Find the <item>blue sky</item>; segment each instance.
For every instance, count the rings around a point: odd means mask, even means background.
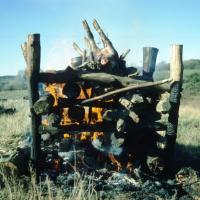
[[[108,36],[119,53],[123,53],[127,48],[131,48],[131,52],[127,57],[127,64],[142,65],[142,48],[145,46],[153,46],[159,48],[159,52],[157,62],[169,60],[169,48],[171,43],[180,43],[184,45],[184,59],[196,58],[200,58],[200,0],[103,0],[99,1],[91,0],[0,0],[0,75],[12,75],[25,68],[25,64],[20,47],[20,46],[26,39],[28,33],[41,33],[41,45],[42,51],[41,64],[41,68],[46,69],[62,69],[66,67],[70,57],[77,55],[72,48],[72,42],[75,41],[82,47],[84,47],[83,38],[85,35],[81,22],[85,18],[91,25],[95,17]],[[95,37],[97,42],[100,40],[95,32]]]

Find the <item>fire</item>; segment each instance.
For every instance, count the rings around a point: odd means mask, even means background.
[[[116,166],[117,166],[117,171],[120,171],[122,168],[122,164],[115,158],[113,154],[109,154],[109,157],[112,163]]]
[[[45,92],[50,93],[54,98],[55,99],[54,106],[57,106],[58,104],[58,98],[60,97],[64,97],[64,95],[62,93],[62,89],[64,86],[64,84],[60,84],[54,83],[52,84],[48,84],[45,89]]]
[[[86,106],[80,109],[81,112],[83,112],[83,116],[82,120],[78,121],[79,120],[73,120],[70,116],[70,108],[64,108],[62,114],[62,118],[60,124],[61,125],[68,125],[75,124],[80,125],[81,123],[83,124],[90,125],[98,123],[103,121],[103,110],[102,108],[92,107],[90,108]],[[52,84],[48,84],[46,87],[45,91],[49,93],[54,97],[55,101],[54,106],[58,106],[58,100],[60,97],[63,98],[67,98],[65,94],[63,94],[63,89],[67,83],[65,84],[60,84],[54,83]],[[79,96],[75,99],[81,99],[83,100],[92,97],[92,88],[89,88],[85,89],[82,87],[80,87],[80,91]],[[89,137],[96,138],[98,134],[99,135],[102,135],[102,133],[94,132],[93,133],[89,132],[83,132],[81,133],[80,134],[80,138],[81,140],[85,140],[89,138]],[[66,133],[62,136],[65,138],[69,138],[72,136],[68,133]],[[47,120],[43,120],[43,124],[48,125],[48,121]],[[77,115],[80,115],[80,112],[77,112]]]
[[[72,124],[79,125],[83,124],[86,125],[96,125],[94,124],[103,122],[103,114],[104,110],[103,108],[95,107],[86,107],[88,106],[80,107],[73,106],[68,108],[64,108],[62,112],[62,117],[60,123],[61,126],[68,125],[74,125]],[[68,133],[64,133],[62,137],[66,139],[74,137],[83,141],[89,141],[98,139],[100,137],[104,137],[104,133],[102,132],[92,131],[94,132],[81,132],[78,134],[73,135],[73,134]],[[60,97],[63,98],[69,98],[64,94],[63,93],[63,88],[66,87],[66,84],[59,84],[53,83],[55,84],[48,84],[46,88],[46,92],[50,93],[54,97],[55,101],[54,106],[59,106],[58,100]],[[110,154],[108,156],[113,165],[116,166],[116,170],[119,171],[124,168],[126,167],[129,171],[132,171],[132,167],[131,162],[121,162],[116,159],[114,155]],[[76,100],[80,99],[81,100],[87,99],[93,97],[93,89],[91,88],[86,88],[86,89],[80,86],[80,92],[78,96],[77,95]],[[44,119],[44,124],[48,125],[48,121]],[[59,163],[55,164],[59,169]],[[73,89],[72,92],[73,94]]]

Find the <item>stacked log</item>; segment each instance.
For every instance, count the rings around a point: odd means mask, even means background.
[[[93,72],[85,72],[81,74],[79,70],[77,73],[77,81],[69,82],[65,83],[62,92],[64,97],[59,97],[57,106],[54,106],[55,101],[52,95],[48,94],[39,98],[33,106],[34,112],[38,115],[45,115],[48,123],[40,126],[40,130],[43,139],[46,134],[56,137],[56,135],[60,136],[67,132],[68,134],[75,135],[81,132],[104,132],[105,136],[92,140],[92,144],[98,151],[122,157],[126,157],[128,155],[124,155],[124,149],[128,149],[132,148],[130,144],[125,147],[127,138],[133,137],[140,142],[143,137],[149,137],[148,134],[156,134],[166,131],[167,123],[167,118],[165,117],[168,113],[170,108],[169,103],[169,92],[158,89],[161,84],[170,84],[171,79],[168,79],[156,82],[152,82],[152,79],[146,80],[129,78],[102,72],[95,73]],[[86,110],[86,106],[89,110],[93,107],[98,107],[103,108],[102,118],[103,122],[92,124],[84,124],[84,119]],[[165,168],[158,165],[160,160],[163,159],[157,154],[152,155],[147,157],[147,165],[152,172],[159,173]],[[156,138],[156,141],[150,142],[156,145],[149,147],[153,149],[156,148],[160,151],[164,150],[166,146],[162,137],[155,137],[152,135],[152,138]],[[60,115],[66,107],[67,109],[67,116],[71,119],[71,124],[65,125],[67,124],[61,125],[61,119]],[[93,96],[85,98],[79,98],[81,91],[87,90],[87,87],[91,87],[93,92]],[[110,91],[100,95],[98,95],[99,88],[103,91]],[[154,90],[153,95],[146,92],[144,92],[149,89]],[[155,163],[155,159],[157,167],[152,167]],[[147,70],[147,66],[145,66],[145,70]],[[163,161],[159,163],[163,165]]]
[[[90,132],[88,142],[92,152],[97,150],[111,157],[115,156],[121,160],[128,162],[129,155],[145,160],[145,164],[152,173],[159,174],[163,172],[169,159],[164,160],[166,154],[170,155],[170,152],[173,148],[175,141],[177,129],[178,115],[182,77],[182,67],[181,46],[172,46],[173,55],[171,61],[171,77],[165,80],[153,81],[153,74],[155,70],[156,60],[158,49],[151,47],[145,47],[143,50],[143,72],[142,76],[138,75],[133,69],[129,70],[126,68],[124,59],[129,51],[119,56],[112,44],[99,25],[95,20],[93,24],[100,36],[104,45],[104,49],[99,49],[96,44],[92,33],[86,21],[82,22],[88,36],[85,40],[89,49],[89,56],[87,51],[82,49],[76,44],[73,45],[80,57],[74,60],[72,67],[67,67],[65,71],[49,72],[39,72],[38,66],[39,66],[38,46],[39,39],[38,35],[29,36],[29,42],[22,47],[24,55],[28,68],[28,77],[30,92],[29,96],[31,109],[33,142],[32,157],[33,161],[38,161],[41,141],[39,136],[42,134],[42,139],[46,141],[56,137],[56,141],[66,139],[77,138],[81,139],[80,133],[84,133],[81,138],[88,138]],[[44,97],[39,95],[37,86],[38,82],[50,83],[63,83],[62,88],[62,95],[54,97],[51,93],[46,93]],[[67,117],[67,121],[62,119]],[[90,94],[86,91],[90,90]],[[96,108],[97,112],[93,112]]]

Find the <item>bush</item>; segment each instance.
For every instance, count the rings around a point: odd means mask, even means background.
[[[183,65],[184,63],[184,68],[187,69],[200,69],[200,60],[198,59],[189,59],[191,60],[184,61],[184,62]]]
[[[195,72],[189,75],[186,75],[185,78],[183,82],[183,90],[184,94],[189,95],[199,95],[200,89],[200,74]]]

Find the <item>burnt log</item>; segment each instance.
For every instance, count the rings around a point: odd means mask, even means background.
[[[69,82],[78,80],[78,78],[77,71],[68,66],[66,69],[66,70],[55,71],[51,72],[40,72],[39,75],[38,79],[39,79],[38,81],[46,83],[67,83]]]
[[[81,123],[85,116],[85,109],[83,107],[79,106],[71,106],[73,107],[69,107],[68,112],[68,116],[71,120],[73,124],[73,122],[77,122]]]
[[[68,97],[70,99],[76,99],[80,94],[81,90],[80,86],[76,83],[74,82],[70,82],[72,83],[66,83],[64,87],[63,88],[62,93]]]
[[[133,106],[132,102],[125,98],[126,97],[121,97],[119,100],[119,102],[122,106],[128,110],[130,110],[134,107]]]
[[[114,109],[116,110],[109,110],[105,111],[105,113],[103,115],[103,119],[107,121],[114,121],[112,120],[116,121],[120,118],[124,119],[128,117],[130,117],[134,123],[139,123],[140,120],[138,116],[134,111],[130,111],[123,109],[118,110]]]
[[[104,123],[98,122],[100,123],[92,124],[79,124],[81,125],[76,124],[57,126],[40,125],[39,131],[40,129],[40,134],[44,134],[48,133],[52,135],[63,134],[67,132],[68,133],[74,135],[74,134],[78,134],[82,132],[105,132],[109,130],[111,132],[115,132],[117,127],[113,126],[113,123],[103,122]],[[132,131],[137,130],[143,129],[146,130],[147,128],[153,130],[158,131],[162,130],[166,130],[166,126],[162,124],[156,122],[152,123],[148,123],[148,122],[145,124],[134,124],[131,128]]]
[[[132,104],[139,104],[144,103],[144,98],[139,94],[133,94],[130,101],[131,101]]]
[[[61,115],[58,113],[52,113],[48,115],[47,118],[46,117],[49,126],[59,126],[60,124],[61,119]]]
[[[108,73],[100,72],[96,72],[98,73],[84,73],[80,74],[79,78],[82,80],[89,81],[94,81],[100,83],[98,84],[115,85],[123,86],[125,87],[131,84],[142,84],[148,82],[144,80],[139,80],[127,77],[124,77],[115,75]]]
[[[163,80],[151,83],[148,82],[140,85],[130,85],[126,87],[114,90],[115,91],[108,92],[102,95],[87,99],[87,100],[82,101],[82,105],[84,105],[84,103],[95,102],[93,101],[101,100],[107,98],[112,97],[117,94],[121,94],[129,91],[142,89],[151,87],[155,87],[159,85],[171,82],[171,79],[166,79],[164,80]]]
[[[158,54],[158,49],[153,47],[144,47],[143,50],[143,78],[144,80],[153,81],[153,74],[155,70],[157,54]]]
[[[123,138],[117,138],[114,133],[110,132],[105,132],[103,136],[98,137],[92,141],[92,143],[93,147],[100,151],[105,153],[108,154],[112,154],[118,156],[122,154],[123,150],[123,146],[125,139]]]
[[[23,53],[26,63],[27,66],[26,71],[26,76],[28,84],[29,94],[29,99],[30,107],[32,107],[39,98],[38,86],[40,67],[40,35],[38,34],[31,34],[33,35],[28,35],[28,41],[23,44],[22,47]],[[38,172],[38,166],[37,166],[39,158],[40,152],[40,142],[39,127],[41,123],[41,119],[35,112],[31,112],[31,126],[32,140],[31,155],[31,159],[35,165],[36,169],[36,172]]]
[[[33,108],[34,112],[38,115],[48,114],[53,111],[53,107],[55,100],[53,96],[49,94],[44,96],[43,96],[38,99],[34,104],[32,108]]]
[[[121,118],[119,118],[116,123],[116,128],[117,132],[125,134],[126,132],[126,123],[125,119]]]
[[[166,168],[165,162],[164,161],[161,157],[161,156],[154,154],[152,155],[148,155],[147,158],[147,164],[149,171],[155,175],[161,175],[165,172]]]
[[[109,109],[114,108],[118,108],[120,105],[117,103],[112,101],[108,102],[104,101],[98,101],[85,103],[81,103],[86,99],[76,99],[60,98],[59,96],[58,103],[60,108],[64,108],[74,106],[79,106],[83,105],[89,107],[90,107],[108,108]]]
[[[169,112],[168,124],[167,129],[166,138],[167,136],[167,143],[166,154],[169,166],[173,157],[175,144],[177,135],[178,117],[179,108],[181,95],[182,86],[183,74],[183,67],[182,56],[183,46],[181,45],[172,45],[171,48],[170,70],[170,76],[173,80],[173,84],[171,86],[170,97],[169,101],[171,106]]]
[[[112,131],[114,131],[115,127],[114,128],[111,124],[105,123],[98,123],[94,124],[83,124],[77,125],[79,124],[64,125],[57,127],[49,126],[45,125],[41,125],[40,128],[40,133],[43,134],[48,133],[54,135],[60,134],[69,133],[73,135],[74,134],[78,134],[82,132],[103,132],[107,130]]]

